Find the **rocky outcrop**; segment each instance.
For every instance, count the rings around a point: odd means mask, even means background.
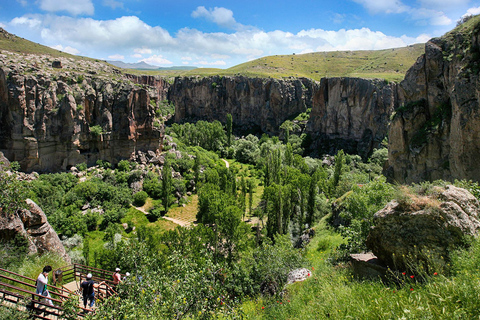
[[[455,179],[465,179],[480,180],[480,168],[477,161],[480,156],[480,80],[479,74],[480,40],[480,19],[476,17],[455,29],[441,38],[433,39],[427,43],[425,53],[407,73],[405,79],[399,86],[399,103],[389,131],[389,166],[387,174],[390,180],[405,183],[442,179],[451,181]]]
[[[59,255],[68,263],[70,263],[70,259],[66,251],[57,234],[48,222],[45,214],[42,210],[36,203],[29,199],[26,199],[28,209],[18,210],[14,215],[9,215],[0,212],[0,239],[7,241],[13,240],[18,235],[25,237],[28,241],[29,246],[28,250],[30,254],[41,254],[49,252],[53,252]]]
[[[163,134],[163,124],[155,113],[159,103],[166,98],[169,83],[159,78],[130,76],[126,79],[115,80],[112,76],[113,71],[106,77],[95,75],[99,70],[80,73],[58,71],[44,65],[33,74],[26,73],[27,65],[17,64],[0,66],[0,149],[10,161],[19,161],[22,171],[52,171],[65,170],[73,165],[84,162],[92,166],[99,158],[115,164],[122,159],[128,159],[138,151],[147,152],[160,150]],[[62,61],[63,69],[70,68],[74,61],[66,60]],[[44,60],[34,62],[37,66]],[[8,59],[3,55],[3,61]]]
[[[169,100],[175,104],[175,122],[181,122],[203,120],[218,120],[225,123],[227,114],[231,114],[236,131],[244,132],[263,132],[274,134],[279,133],[279,127],[284,121],[301,113],[312,107],[312,98],[316,85],[314,81],[307,79],[282,80],[269,78],[249,78],[241,76],[229,77],[214,76],[206,78],[190,77],[176,78],[174,83],[169,93]]]
[[[434,261],[437,265],[448,262],[450,250],[464,244],[467,236],[476,236],[480,225],[479,217],[480,209],[480,202],[467,190],[450,185],[443,189],[439,188],[430,196],[403,203],[392,201],[374,215],[374,226],[370,231],[366,243],[367,247],[382,261],[392,268],[401,269],[407,269],[412,266],[412,262],[417,263],[422,260],[430,262]]]
[[[356,78],[324,78],[316,88],[313,97],[311,114],[307,127],[307,132],[311,134],[313,142],[313,149],[318,153],[315,155],[326,154],[333,154],[342,149],[347,153],[358,154],[365,158],[370,155],[374,148],[379,148],[382,141],[386,136],[388,132],[389,118],[393,111],[397,102],[396,83],[388,83],[383,80],[371,80]]]

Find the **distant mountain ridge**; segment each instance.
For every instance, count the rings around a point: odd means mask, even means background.
[[[117,67],[125,69],[151,70],[192,70],[198,68],[194,66],[183,66],[161,67],[156,66],[143,62],[143,61],[135,63],[128,63],[121,61],[112,60],[110,61],[105,61],[108,63]]]

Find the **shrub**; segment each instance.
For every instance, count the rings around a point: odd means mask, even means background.
[[[117,165],[118,170],[124,172],[129,172],[131,170],[131,166],[129,161],[127,160],[121,160]]]
[[[134,194],[133,199],[133,204],[138,207],[142,206],[145,204],[148,197],[148,195],[145,191],[141,191]]]
[[[77,169],[81,171],[85,171],[87,169],[87,165],[84,161],[83,163],[81,163],[77,165]]]
[[[97,125],[90,127],[90,132],[94,137],[101,136],[99,135],[103,134],[103,130],[101,126],[100,125]]]

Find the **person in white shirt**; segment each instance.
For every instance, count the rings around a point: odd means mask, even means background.
[[[40,273],[37,279],[36,284],[36,291],[35,293],[46,297],[47,298],[51,298],[47,288],[48,280],[48,273],[52,270],[52,266],[45,266],[43,269],[42,273]],[[49,299],[46,299],[50,306],[53,306],[53,302]]]

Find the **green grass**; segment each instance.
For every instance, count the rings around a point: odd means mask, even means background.
[[[196,75],[205,76],[221,75],[225,76],[244,75],[242,76],[267,78],[304,77],[319,80],[324,77],[347,77],[382,78],[391,81],[399,81],[403,79],[406,72],[415,62],[418,57],[424,53],[424,44],[416,44],[408,47],[382,50],[321,52],[297,55],[280,55],[264,57],[226,69],[202,68],[186,71],[155,71],[150,73],[168,76],[192,76]]]
[[[416,274],[392,275],[390,283],[384,283],[378,280],[362,280],[354,277],[347,266],[332,266],[328,261],[328,257],[339,244],[343,242],[340,236],[327,228],[323,221],[316,228],[317,234],[307,248],[306,257],[310,263],[311,277],[304,281],[289,285],[285,295],[281,297],[262,297],[244,302],[241,307],[246,319],[474,319],[478,318],[480,284],[480,243],[478,239],[471,248],[455,255],[451,274],[428,274],[421,282],[416,280]]]
[[[180,76],[230,76],[241,75],[249,77],[275,78],[296,77],[304,77],[316,80],[326,77],[348,77],[383,78],[392,81],[402,80],[406,72],[414,63],[419,56],[424,53],[424,44],[418,44],[407,47],[383,50],[322,52],[292,55],[279,55],[263,57],[258,59],[237,65],[227,69],[205,68],[199,68],[192,70],[146,70],[122,69],[125,73],[141,75],[158,75],[168,78],[173,82],[173,77]],[[0,32],[0,50],[7,50],[13,52],[50,55],[52,57],[66,57],[78,60],[95,60],[90,58],[72,55],[47,47],[7,33]],[[470,26],[472,22],[468,21],[466,25]]]

